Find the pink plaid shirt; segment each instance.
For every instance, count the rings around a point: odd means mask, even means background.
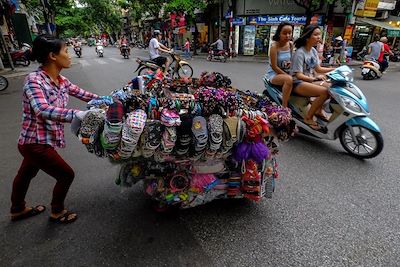
[[[45,71],[40,68],[36,71],[31,73],[26,77],[23,89],[23,115],[22,128],[18,142],[20,144],[47,144],[53,147],[61,148],[65,147],[64,128],[63,122],[72,122],[74,114],[77,110],[66,108],[68,101],[70,95],[87,102],[99,96],[88,92],[71,83],[67,78],[59,75],[59,86],[56,85]]]

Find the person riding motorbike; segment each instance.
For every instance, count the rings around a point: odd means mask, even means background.
[[[123,53],[122,48],[125,47],[128,51],[129,56],[130,54],[130,50],[129,43],[128,39],[124,36],[122,36],[119,41],[120,49],[121,56]]]
[[[295,41],[295,45],[297,49],[292,59],[292,66],[291,73],[293,77],[293,90],[296,94],[308,97],[315,97],[314,101],[313,101],[309,110],[304,118],[304,122],[312,128],[318,130],[322,128],[313,119],[314,115],[322,119],[327,121],[328,119],[321,109],[324,103],[329,97],[328,89],[330,85],[326,80],[326,75],[317,75],[317,73],[326,73],[335,69],[332,68],[321,67],[317,51],[314,47],[321,41],[321,29],[316,25],[310,25],[306,27],[302,36]]]
[[[215,42],[210,45],[212,48],[213,46],[213,52],[214,54],[218,54],[220,51],[224,50],[224,45],[222,39],[221,41],[221,37],[219,37]]]
[[[374,42],[370,43],[368,46],[368,54],[370,58],[374,60],[378,60],[380,55],[380,53],[384,51],[384,47],[382,42],[380,42],[380,38],[379,35],[375,35],[374,38]]]
[[[167,74],[169,65],[171,63],[169,59],[167,57],[161,56],[159,51],[167,53],[171,53],[171,50],[162,44],[160,42],[162,35],[161,37],[161,32],[158,30],[154,30],[153,34],[153,38],[150,40],[149,45],[149,51],[150,59],[155,62],[158,66],[163,67],[164,65],[164,74]]]
[[[379,56],[378,61],[381,67],[381,72],[384,73],[385,73],[386,69],[388,68],[389,64],[388,60],[386,56],[387,54],[392,55],[394,55],[389,46],[387,43],[388,41],[387,37],[383,37],[380,39],[380,43],[381,41],[383,45],[383,52],[382,50]]]
[[[276,32],[272,39],[274,41],[270,49],[270,62],[267,69],[266,75],[270,82],[275,85],[282,86],[282,106],[287,107],[289,98],[292,90],[292,78],[289,74],[291,64],[291,60],[293,47],[293,43],[291,42],[293,29],[293,25],[286,22],[282,22],[278,27]]]
[[[79,41],[75,41],[77,42],[74,42],[73,46],[74,48],[75,53],[77,48],[81,48],[81,42]],[[82,56],[82,49],[80,49],[80,52]]]

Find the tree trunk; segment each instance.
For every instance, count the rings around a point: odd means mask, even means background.
[[[198,30],[196,22],[194,23],[195,25],[194,40],[193,44],[193,48],[194,50],[193,55],[198,55],[197,52],[198,35]]]
[[[308,9],[307,11],[306,9],[306,22],[305,26],[308,26],[310,24],[312,16],[313,16],[313,12],[312,11]]]

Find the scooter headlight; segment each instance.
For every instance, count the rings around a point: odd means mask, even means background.
[[[346,108],[352,111],[357,113],[361,113],[363,112],[361,107],[355,101],[348,97],[344,96],[340,96],[340,98]]]

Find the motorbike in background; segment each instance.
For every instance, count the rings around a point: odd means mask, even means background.
[[[209,48],[208,55],[207,59],[208,61],[217,60],[221,62],[226,62],[229,55],[228,54],[226,50],[215,50],[211,48]]]
[[[122,56],[125,58],[123,59],[129,59],[130,49],[128,45],[126,44],[122,44],[120,48]]]
[[[82,55],[82,50],[81,46],[77,45],[79,46],[74,46],[74,50],[77,57],[80,58]]]
[[[14,51],[10,52],[11,58],[15,66],[16,65],[29,66],[30,64],[30,55],[32,51],[32,49],[30,45],[26,43],[23,43],[21,49]]]
[[[289,107],[292,111],[293,118],[300,129],[301,132],[311,136],[327,140],[334,140],[339,138],[341,145],[348,153],[357,158],[364,159],[373,158],[380,154],[383,149],[384,143],[380,128],[373,120],[369,118],[370,115],[367,100],[363,93],[353,82],[352,71],[349,67],[344,65],[326,74],[328,81],[332,84],[329,89],[329,93],[331,97],[330,101],[325,111],[329,113],[329,118],[327,122],[317,117],[318,124],[322,126],[320,129],[314,129],[304,122],[304,118],[308,111],[310,106],[310,98],[292,93],[289,102]],[[272,101],[279,105],[282,103],[282,88],[274,85],[264,76],[265,89],[263,93]]]
[[[362,78],[365,80],[370,80],[377,79],[382,77],[382,73],[380,70],[381,67],[379,63],[373,58],[369,59],[371,60],[365,60],[361,68],[362,69],[361,72]]]
[[[97,45],[96,43],[96,49],[95,49],[98,56],[99,57],[103,57],[104,53],[104,50],[103,45],[98,43]]]
[[[183,78],[189,78],[193,76],[193,70],[189,63],[181,59],[181,57],[173,52],[169,52],[170,57],[171,55],[172,61],[169,66],[168,73],[172,75],[173,77],[176,76]],[[139,64],[135,72],[138,72],[138,75],[143,75],[147,73],[152,72],[160,68],[164,69],[155,62],[151,60],[144,60],[137,58],[136,61]]]

